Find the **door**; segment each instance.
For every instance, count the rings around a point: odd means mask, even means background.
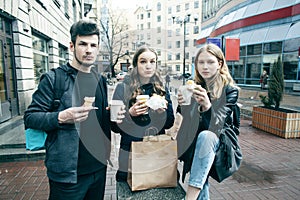
[[[12,36],[11,23],[0,16],[0,123],[9,119],[14,116],[18,115],[18,102],[17,97],[16,82],[15,69],[13,59],[13,49]]]

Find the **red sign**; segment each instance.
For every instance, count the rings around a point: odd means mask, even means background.
[[[240,39],[238,38],[226,38],[225,55],[226,62],[227,61],[239,61],[240,53]]]

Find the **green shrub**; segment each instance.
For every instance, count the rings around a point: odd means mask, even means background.
[[[279,56],[277,60],[278,61],[275,61],[271,70],[271,74],[269,79],[268,88],[268,96],[260,95],[261,100],[265,107],[272,108],[274,107],[275,110],[278,110],[280,107],[280,103],[282,100],[284,89],[284,82],[283,65],[280,56]]]

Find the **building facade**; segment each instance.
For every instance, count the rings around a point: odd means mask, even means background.
[[[300,0],[256,0],[224,1],[222,5],[213,4],[214,1],[208,1],[204,0],[202,9],[202,27],[201,32],[197,38],[197,43],[199,47],[207,42],[207,38],[219,38],[224,42],[226,38],[236,38],[240,39],[240,60],[228,63],[232,74],[235,80],[239,85],[255,87],[260,87],[259,79],[264,69],[270,74],[272,66],[275,60],[280,57],[283,62],[285,85],[285,90],[293,90],[296,84],[300,84],[300,64],[299,60],[300,46]],[[225,48],[227,44],[223,43],[223,47]]]
[[[193,61],[197,49],[196,45],[196,39],[199,33],[201,22],[199,18],[202,9],[200,0],[191,1],[189,0],[178,1],[162,0],[155,0],[145,6],[137,8],[134,14],[135,15],[135,19],[134,23],[136,31],[136,38],[133,47],[137,47],[144,44],[149,45],[157,50],[158,56],[158,65],[163,75],[167,73],[174,74],[183,73],[183,65],[185,65],[185,72],[192,73]]]
[[[70,40],[69,31],[71,25],[76,21],[83,17],[90,11],[93,1],[81,0],[66,1],[60,0],[7,0],[5,1],[0,1],[0,124],[24,113],[31,100],[31,97],[37,86],[41,74],[70,60],[71,55],[68,49]]]

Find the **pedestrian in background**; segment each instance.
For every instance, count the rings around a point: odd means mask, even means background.
[[[209,184],[208,180],[210,170],[213,164],[216,152],[220,144],[219,136],[222,131],[233,128],[233,123],[232,114],[234,107],[237,103],[239,91],[234,82],[230,74],[223,54],[220,48],[213,44],[208,44],[201,48],[196,55],[195,60],[195,84],[194,89],[191,89],[193,96],[192,101],[190,105],[182,105],[184,101],[182,94],[178,93],[178,101],[182,115],[184,120],[182,126],[183,132],[179,131],[177,138],[179,150],[179,159],[184,161],[183,172],[183,181],[187,172],[191,172],[190,173],[186,197],[187,200],[205,200],[209,199]],[[189,138],[185,137],[189,134]]]
[[[45,143],[46,153],[46,158],[45,162],[50,189],[49,199],[54,200],[64,200],[68,199],[77,200],[102,200],[104,197],[106,177],[107,162],[110,154],[110,127],[106,125],[110,123],[109,116],[109,112],[105,109],[108,105],[107,100],[107,90],[104,77],[97,73],[93,68],[99,49],[99,41],[100,33],[96,24],[92,22],[82,20],[73,24],[70,30],[71,38],[70,49],[73,53],[73,58],[71,62],[60,67],[64,72],[64,92],[57,111],[52,111],[52,105],[54,98],[54,85],[55,75],[52,70],[42,76],[38,87],[32,97],[32,101],[25,113],[24,117],[25,127],[34,129],[43,130],[47,133],[47,138]],[[85,97],[90,97],[95,98],[94,105],[83,106]]]
[[[260,75],[260,80],[261,88],[262,90],[267,89],[267,81],[269,76],[268,75],[266,70],[263,70],[263,72],[261,76]]]
[[[174,122],[174,117],[172,105],[169,92],[163,85],[162,79],[158,72],[157,61],[157,53],[151,48],[144,46],[137,50],[133,58],[133,69],[129,75],[129,79],[118,84],[115,89],[112,100],[122,100],[125,105],[125,110],[123,110],[124,118],[114,126],[112,126],[112,130],[116,133],[121,133],[120,149],[118,158],[119,164],[119,168],[116,175],[116,181],[127,181],[128,161],[132,141],[142,141],[146,129],[154,127],[157,129],[159,134],[165,133],[165,129],[171,128]],[[167,108],[161,108],[157,110],[152,110],[143,102],[136,100],[137,95],[149,95],[150,97],[154,95],[159,95],[167,101]]]
[[[170,86],[169,86],[171,79],[169,74],[167,74],[165,78],[166,83],[166,87],[169,89]]]

